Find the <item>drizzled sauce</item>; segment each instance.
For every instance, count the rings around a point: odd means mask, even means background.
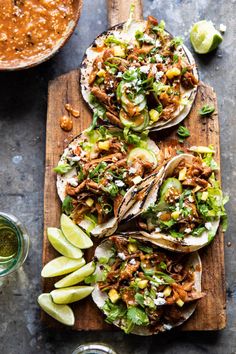
[[[24,61],[40,55],[40,54],[50,52],[55,45],[65,32],[70,21],[73,20],[73,0],[1,0],[0,9],[0,62],[11,61]]]

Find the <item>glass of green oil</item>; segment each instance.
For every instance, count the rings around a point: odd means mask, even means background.
[[[22,224],[15,216],[1,212],[0,213],[0,277],[3,277],[13,272],[19,268],[24,262],[28,254],[29,246],[29,237],[24,226]]]
[[[74,350],[72,354],[118,354],[110,347],[103,343],[89,343],[81,345]]]

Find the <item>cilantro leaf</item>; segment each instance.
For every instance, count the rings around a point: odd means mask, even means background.
[[[73,169],[73,167],[66,163],[67,164],[61,164],[54,168],[54,171],[59,174],[65,174],[71,170]]]
[[[149,323],[149,319],[147,315],[144,310],[141,309],[137,307],[130,307],[127,312],[127,316],[128,320],[132,321],[135,324],[139,326],[147,326]]]
[[[199,114],[202,116],[206,116],[211,114],[215,111],[215,107],[213,106],[205,105],[199,110]]]
[[[66,214],[66,215],[70,215],[74,208],[73,205],[73,198],[69,197],[71,196],[66,196],[64,200],[63,199],[62,208],[62,212]]]

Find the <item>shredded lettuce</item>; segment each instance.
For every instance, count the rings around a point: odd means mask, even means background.
[[[62,212],[66,214],[66,215],[70,215],[72,212],[74,208],[73,205],[73,198],[69,197],[71,196],[66,196],[64,200],[63,199],[62,208]]]
[[[56,167],[54,169],[55,172],[59,174],[65,174],[73,169],[73,166],[70,165],[66,163],[67,164],[60,164]]]

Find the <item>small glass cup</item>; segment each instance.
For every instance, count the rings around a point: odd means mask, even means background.
[[[0,212],[0,233],[4,228],[8,230],[13,234],[14,233],[16,239],[15,242],[17,242],[17,248],[16,253],[8,257],[4,257],[0,256],[0,278],[2,278],[17,270],[18,268],[22,266],[28,254],[29,248],[29,236],[25,228],[21,222],[14,216],[8,213]]]
[[[74,350],[72,354],[118,354],[110,347],[103,343],[89,343],[81,345]]]

